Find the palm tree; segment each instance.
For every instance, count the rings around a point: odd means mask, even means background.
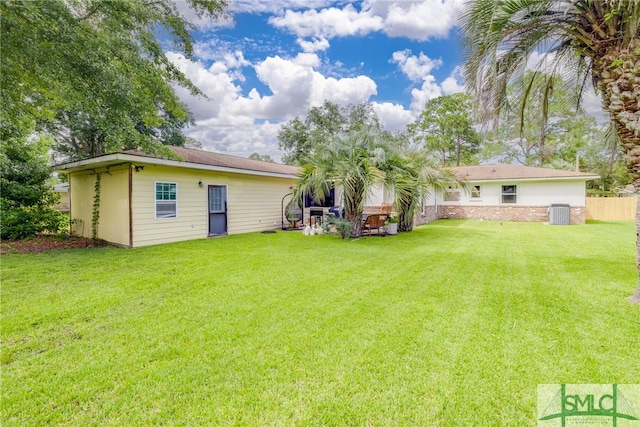
[[[384,174],[378,167],[384,160],[386,156],[385,144],[379,140],[376,134],[367,129],[350,132],[344,136],[335,137],[326,144],[319,147],[312,157],[305,160],[300,174],[294,197],[301,198],[303,194],[312,194],[318,197],[328,193],[332,186],[342,187],[342,196],[345,212],[345,218],[351,225],[351,237],[357,237],[361,236],[362,216],[366,199],[374,185],[383,181]]]
[[[422,149],[409,147],[401,151],[395,149],[392,155],[388,155],[387,160],[384,166],[385,172],[385,185],[393,187],[395,192],[395,205],[399,221],[398,227],[399,231],[409,231],[413,229],[414,216],[416,208],[432,194],[439,190],[445,190],[449,187],[467,188],[466,183],[452,171],[441,166],[438,161],[434,159],[426,149]]]
[[[483,111],[496,118],[500,108],[508,107],[505,102],[508,83],[523,75],[528,62],[534,55],[542,58],[534,70],[533,77],[522,87],[519,111],[523,111],[537,75],[548,74],[548,78],[543,79],[543,115],[547,112],[549,96],[553,89],[553,78],[559,75],[575,78],[575,86],[580,95],[592,85],[601,94],[603,109],[607,112],[624,148],[636,191],[640,189],[640,0],[513,0],[509,1],[478,0],[467,3],[461,17],[466,55],[465,71],[468,87],[475,95]],[[640,304],[640,283],[636,292],[629,300]],[[637,231],[640,236],[640,202],[639,197],[636,224]],[[638,256],[638,270],[640,273],[640,237],[637,242]]]

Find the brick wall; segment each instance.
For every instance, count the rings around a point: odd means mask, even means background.
[[[571,224],[585,224],[586,222],[586,207],[571,207],[571,220],[570,218]]]
[[[424,212],[417,210],[414,219],[414,226],[425,224],[440,219],[467,219],[528,222],[548,222],[548,212],[547,207],[521,206],[462,206],[442,205],[437,207],[433,206],[426,206]],[[571,224],[585,224],[586,216],[586,209],[583,207],[571,207],[570,220]],[[376,206],[365,206],[365,213],[378,213],[380,208]]]
[[[437,211],[435,206],[426,206],[424,212],[419,211],[418,209],[414,217],[414,226],[425,224],[436,220],[440,219],[439,212]]]
[[[471,219],[496,220],[534,222],[543,222],[548,220],[547,207],[506,206],[460,206],[444,205],[439,207],[440,211],[440,218],[447,219]]]
[[[548,212],[547,207],[521,206],[457,206],[445,205],[439,207],[439,217],[443,219],[472,219],[495,220],[530,222],[548,222]],[[585,224],[585,209],[582,207],[572,207],[570,220],[571,224]]]

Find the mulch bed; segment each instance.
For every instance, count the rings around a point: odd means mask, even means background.
[[[41,235],[33,238],[18,240],[3,240],[0,244],[0,254],[17,253],[37,253],[54,250],[73,248],[83,248],[102,247],[109,246],[109,243],[101,240],[96,240],[80,237],[48,235]]]

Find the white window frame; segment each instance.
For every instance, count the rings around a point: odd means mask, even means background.
[[[154,216],[156,220],[174,220],[178,218],[178,186],[177,182],[163,181],[154,181],[153,193],[154,197]],[[167,184],[175,186],[175,200],[173,201],[175,205],[175,215],[168,217],[158,217],[158,202],[171,202],[171,200],[157,200],[157,184]]]
[[[518,186],[514,184],[510,184],[512,185],[502,185],[501,188],[501,204],[505,204],[512,205],[517,204],[518,196]],[[513,187],[515,192],[511,193],[505,193],[505,187]],[[505,196],[511,196],[515,197],[513,202],[507,201],[504,200]]]

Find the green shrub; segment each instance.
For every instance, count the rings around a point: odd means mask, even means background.
[[[2,220],[0,226],[0,234],[2,239],[7,239],[12,240],[32,237],[39,233],[49,232],[52,233],[57,233],[68,226],[69,221],[67,216],[48,206],[36,205],[38,206],[23,206],[11,207],[7,209],[2,208]],[[4,199],[2,205],[6,204]]]
[[[348,239],[351,237],[352,223],[347,220],[343,218],[329,218],[329,224],[333,225],[338,233],[342,239]]]
[[[34,236],[38,233],[47,232],[57,233],[64,224],[69,222],[65,216],[54,208],[55,203],[59,199],[59,195],[53,193],[49,182],[51,174],[51,169],[48,164],[48,152],[51,146],[51,140],[47,138],[30,136],[27,128],[24,135],[2,141],[0,153],[0,235],[1,239],[17,239]]]

